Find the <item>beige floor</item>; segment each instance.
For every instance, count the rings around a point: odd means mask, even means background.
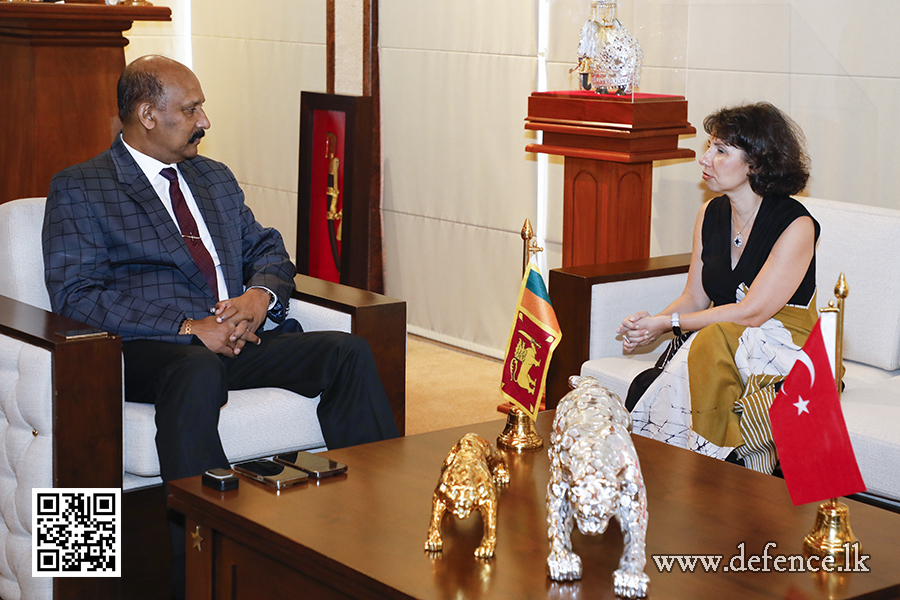
[[[406,435],[410,435],[469,424],[498,420],[498,435],[502,432],[505,416],[495,410],[503,401],[499,389],[502,364],[499,360],[464,351],[419,337],[409,335],[407,358],[407,397]]]

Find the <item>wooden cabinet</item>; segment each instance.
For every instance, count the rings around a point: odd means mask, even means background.
[[[565,156],[563,224],[563,268],[568,267],[648,258],[650,249],[652,161],[694,157],[694,150],[677,148],[679,136],[696,132],[687,120],[687,101],[681,96],[638,94],[631,96],[602,95],[584,91],[534,92],[529,99],[526,129],[543,131],[543,143],[527,145],[527,151]]]
[[[108,148],[120,127],[116,103],[116,83],[125,65],[124,48],[129,42],[123,35],[135,20],[166,21],[172,19],[169,7],[108,5],[102,4],[0,3],[0,147],[0,202],[23,197],[46,196],[52,176],[61,169],[88,159]]]

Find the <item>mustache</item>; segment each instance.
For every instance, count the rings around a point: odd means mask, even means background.
[[[189,140],[189,143],[193,143],[197,141],[205,136],[205,130],[201,129],[196,130]]]

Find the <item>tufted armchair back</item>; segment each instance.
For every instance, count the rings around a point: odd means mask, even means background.
[[[44,282],[41,234],[44,212],[45,198],[27,198],[0,204],[0,294],[45,310],[50,311],[50,300]]]
[[[6,336],[0,337],[0,468],[0,598],[50,598],[53,589],[51,578],[31,578],[31,554],[32,488],[53,488],[53,473],[52,464],[53,438],[52,381],[46,375],[51,372],[52,352]],[[41,247],[41,231],[44,208],[44,198],[31,198],[0,204],[0,294],[48,310],[51,306],[43,280],[43,261]]]

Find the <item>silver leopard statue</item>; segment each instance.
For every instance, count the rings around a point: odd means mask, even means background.
[[[641,598],[647,595],[650,580],[644,572],[646,562],[645,547],[647,523],[647,501],[639,460],[630,435],[631,416],[617,396],[601,386],[594,378],[573,376],[568,380],[572,389],[560,402],[556,410],[549,452],[550,462],[550,477],[547,497],[548,529],[551,551],[547,561],[549,577],[556,581],[580,580],[582,573],[581,558],[572,551],[571,538],[574,522],[584,535],[595,535],[605,532],[610,518],[616,517],[624,537],[624,552],[613,578],[615,594],[625,598]]]

